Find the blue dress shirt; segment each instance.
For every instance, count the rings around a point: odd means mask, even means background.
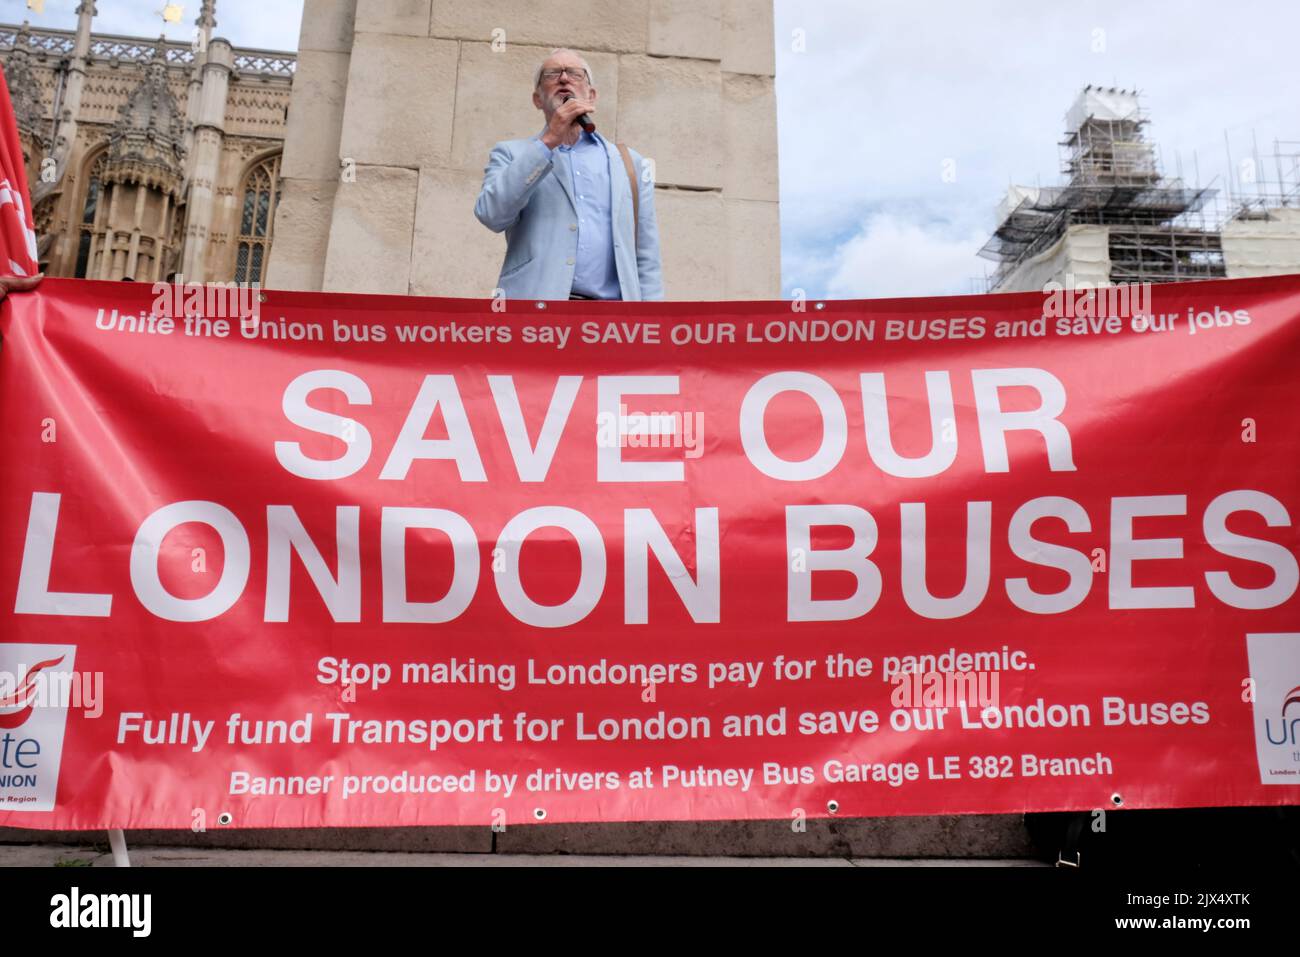
[[[583,131],[573,146],[560,145],[555,149],[569,154],[572,187],[578,215],[578,244],[572,293],[605,300],[620,300],[621,296],[613,245],[611,186],[608,153],[593,134]],[[538,137],[536,143],[549,156],[554,154]]]

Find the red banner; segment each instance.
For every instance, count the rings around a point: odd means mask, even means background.
[[[543,821],[781,818],[1295,803],[1300,794],[1300,573],[1298,569],[1300,276],[1124,291],[818,303],[513,303],[233,291],[51,280],[4,303],[0,414],[6,439],[0,501],[0,824],[41,828],[513,824]]]
[[[28,186],[21,142],[6,80],[0,70],[0,275],[25,277],[35,275],[39,270],[37,243],[33,219],[33,209]]]

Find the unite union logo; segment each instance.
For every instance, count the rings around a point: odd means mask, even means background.
[[[1255,684],[1255,696],[1252,705],[1254,718],[1256,751],[1262,784],[1300,786],[1300,657],[1300,634],[1247,634],[1247,646],[1250,674]]]
[[[0,698],[0,730],[10,730],[18,728],[29,719],[37,703],[38,677],[45,669],[59,665],[64,659],[61,657],[37,663],[28,669],[22,682],[13,693]]]
[[[1286,692],[1281,706],[1279,719],[1275,724],[1271,718],[1266,717],[1265,722],[1266,738],[1270,744],[1300,748],[1300,685]],[[1296,706],[1296,715],[1288,719],[1288,711],[1292,705]]]
[[[47,680],[59,671],[73,668],[76,646],[0,642],[0,676],[6,676],[0,684],[0,810],[46,812],[54,810],[67,719],[72,689],[69,682]]]

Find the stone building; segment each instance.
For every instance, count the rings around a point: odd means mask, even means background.
[[[156,41],[94,33],[95,3],[85,0],[78,7],[75,31],[0,25],[0,56],[13,100],[31,188],[41,266],[53,276],[152,282],[177,274],[194,281],[264,281],[280,184],[279,170],[296,57],[291,53],[241,49],[215,36],[215,2],[203,1],[192,42]]]
[[[747,299],[780,297],[780,270],[773,16],[771,0],[533,0],[485,0],[456,4],[430,0],[307,0],[283,166],[284,184],[268,285],[278,288],[487,298],[495,285],[505,240],[477,223],[472,211],[493,142],[538,133],[543,119],[531,102],[534,69],[554,47],[575,47],[592,65],[599,97],[597,127],[654,160],[666,296],[673,299]]]
[[[490,297],[504,251],[504,238],[479,225],[472,210],[492,143],[536,133],[543,120],[530,101],[533,69],[556,46],[571,46],[587,57],[598,81],[600,130],[653,159],[667,296],[676,299],[763,299],[781,295],[773,25],[771,0],[542,0],[528,4],[498,0],[456,5],[426,0],[306,0],[298,53],[240,49],[217,37],[215,0],[202,2],[193,44],[94,34],[94,4],[80,3],[76,31],[0,26],[0,49],[26,149],[43,266],[50,275],[152,281],[177,273],[196,281],[259,281],[271,288],[466,297]]]

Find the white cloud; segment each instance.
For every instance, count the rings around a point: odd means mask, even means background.
[[[964,232],[942,224],[922,224],[892,213],[876,213],[871,216],[858,234],[841,245],[835,252],[833,270],[827,283],[828,295],[833,298],[880,298],[970,293],[972,281],[983,267],[975,254],[987,237],[981,231],[968,229]]]

